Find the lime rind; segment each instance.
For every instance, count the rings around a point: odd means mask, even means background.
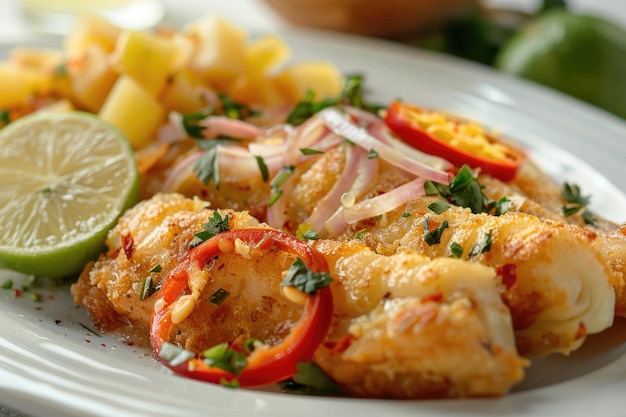
[[[106,235],[122,213],[138,201],[139,188],[138,173],[133,151],[127,139],[119,130],[91,114],[79,112],[47,113],[27,116],[14,122],[0,130],[0,263],[6,267],[20,272],[41,276],[65,276],[77,274],[90,260],[94,259],[103,251]]]

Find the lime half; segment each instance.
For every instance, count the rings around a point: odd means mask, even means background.
[[[136,203],[138,196],[138,176],[134,154],[127,140],[119,130],[90,114],[79,112],[33,114],[17,120],[0,130],[0,265],[17,271],[38,276],[62,277],[76,274],[102,251],[107,233],[125,209]]]

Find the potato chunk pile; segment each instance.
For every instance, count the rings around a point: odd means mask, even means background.
[[[209,16],[191,23],[179,30],[160,28],[150,32],[124,30],[100,18],[84,15],[66,37],[64,49],[15,48],[6,61],[0,61],[0,110],[8,112],[13,120],[25,113],[53,104],[58,109],[79,109],[97,114],[123,131],[135,149],[141,149],[152,141],[158,127],[163,124],[170,112],[190,113],[206,108],[217,93],[227,94],[232,100],[250,105],[276,107],[296,104],[307,91],[313,91],[318,99],[336,96],[341,88],[341,75],[335,66],[325,61],[289,62],[290,48],[280,37],[273,34],[251,39],[245,30],[217,16]]]

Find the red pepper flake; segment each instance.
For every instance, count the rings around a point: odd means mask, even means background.
[[[13,290],[13,297],[17,298],[22,296],[23,293],[22,290],[15,288]]]
[[[35,310],[39,311],[43,310],[43,307],[35,307]]]
[[[432,302],[441,302],[443,298],[443,294],[439,292],[440,293],[433,293],[421,298],[420,301],[423,305],[423,303]]]
[[[91,340],[86,338],[84,338],[84,342],[89,343],[91,343]]]
[[[516,265],[512,264],[504,264],[497,269],[497,275],[501,278],[502,284],[508,289],[506,290],[511,290],[517,281],[516,269]]]
[[[134,253],[134,241],[131,235],[129,234],[125,234],[121,236],[122,246],[125,254],[128,260],[129,258],[129,261]]]
[[[578,339],[586,337],[587,334],[586,327],[583,322],[580,322],[579,327],[576,334],[574,338],[574,340],[578,340]]]
[[[105,343],[101,343],[100,346],[105,347],[106,347],[106,344]]]

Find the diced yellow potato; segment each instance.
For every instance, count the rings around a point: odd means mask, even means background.
[[[0,62],[0,109],[7,109],[26,104],[30,98],[39,95],[47,94],[51,88],[51,77],[41,72],[26,68],[21,68],[9,62]]]
[[[117,39],[121,32],[121,29],[103,18],[93,15],[85,15],[78,18],[72,30],[65,38],[65,48],[69,56],[79,55],[91,46],[95,44],[100,46],[105,52],[110,53],[114,50]]]
[[[172,65],[178,56],[174,43],[169,39],[145,32],[131,31],[124,31],[119,37],[114,51],[111,57],[113,67],[119,72],[131,76],[151,94],[156,97],[163,88],[167,78],[172,72]]]
[[[64,62],[64,56],[62,51],[54,49],[23,47],[11,49],[9,57],[10,62],[22,68],[26,68],[45,73],[50,74]]]
[[[309,90],[315,92],[315,99],[322,99],[334,97],[340,94],[342,85],[342,76],[336,67],[330,63],[325,61],[312,61],[293,64],[288,67],[279,75],[275,79],[276,84],[283,95],[288,102],[293,103],[300,101],[304,94]]]
[[[210,83],[223,92],[240,76],[244,73],[245,65],[245,50],[247,42],[247,33],[243,30],[217,16],[210,16],[194,23],[185,29],[185,34],[196,41],[195,50],[189,62],[190,68],[204,75]]]
[[[201,93],[201,88],[208,88],[202,77],[196,73],[186,69],[178,72],[171,77],[171,80],[162,97],[162,102],[167,111],[173,110],[183,113],[194,112],[206,106],[207,104]]]
[[[117,73],[112,69],[106,52],[98,44],[93,44],[80,55],[70,60],[61,68],[53,73],[54,90],[62,96],[70,99],[80,108],[93,112],[98,112],[117,78]]]
[[[152,141],[157,128],[163,122],[164,110],[161,104],[136,81],[128,75],[121,75],[116,82],[99,113],[100,117],[116,126],[126,135],[134,149],[140,149],[146,146]]]
[[[274,35],[266,35],[254,41],[246,48],[245,55],[246,74],[251,77],[258,78],[269,75],[281,65],[287,62],[291,54],[290,48],[282,38]]]
[[[279,106],[287,104],[281,92],[272,81],[266,78],[241,77],[232,87],[228,94],[234,101],[239,102],[264,106]]]
[[[84,52],[85,57],[83,62],[76,65],[70,65],[68,69],[72,80],[72,88],[76,99],[80,105],[93,112],[98,112],[107,97],[117,78],[117,74],[113,71],[105,51],[98,46],[94,45]]]

